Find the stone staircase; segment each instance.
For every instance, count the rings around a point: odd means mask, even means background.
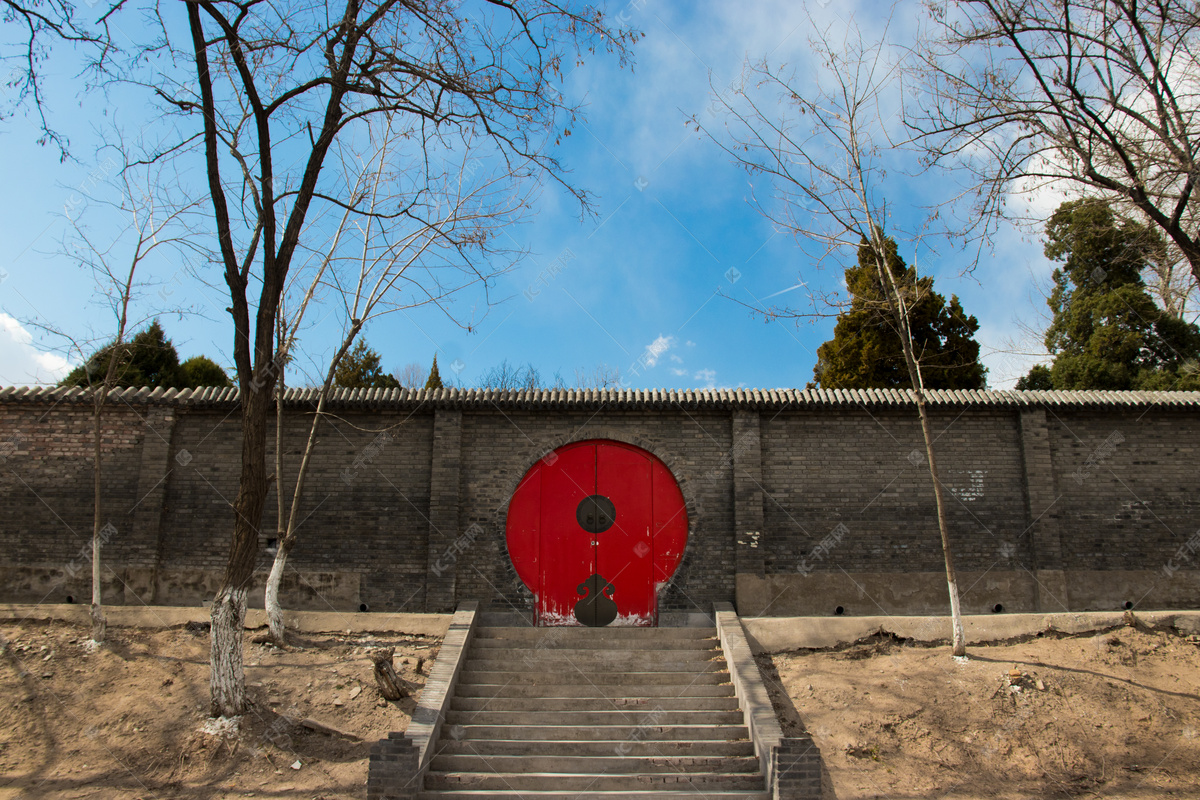
[[[714,627],[648,628],[555,628],[477,627],[465,655],[419,796],[428,800],[464,800],[484,797],[549,799],[705,797],[744,800],[769,798],[761,765],[745,723]]]

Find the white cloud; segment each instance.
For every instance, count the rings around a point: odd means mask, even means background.
[[[674,344],[675,340],[673,336],[666,336],[660,335],[652,342],[646,346],[646,351],[643,360],[647,367],[654,367],[658,362],[659,358],[669,350]]]
[[[688,374],[688,370],[681,368],[670,368],[670,373],[675,376],[680,377],[684,376]]]
[[[72,366],[68,360],[55,353],[41,351],[34,347],[32,334],[22,326],[18,320],[0,311],[0,386],[55,383],[68,373]]]
[[[694,374],[694,379],[703,383],[705,388],[715,388],[716,371],[711,369],[701,369]]]
[[[682,364],[684,360],[676,354],[671,354],[669,357],[672,362]]]

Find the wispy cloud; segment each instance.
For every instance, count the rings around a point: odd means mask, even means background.
[[[646,352],[644,359],[644,363],[649,367],[653,367],[657,365],[659,359],[664,354],[674,345],[675,339],[673,336],[668,336],[660,335],[645,348]]]
[[[694,380],[701,382],[705,388],[715,388],[716,371],[712,369],[701,369],[693,376]]]
[[[0,311],[0,385],[23,385],[33,383],[53,383],[65,376],[72,366],[67,359],[55,353],[41,351],[34,347],[32,334],[14,318]]]

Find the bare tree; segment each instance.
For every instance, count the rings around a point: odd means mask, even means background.
[[[65,138],[51,126],[46,115],[42,70],[52,43],[59,41],[86,48],[90,51],[87,59],[91,69],[104,70],[114,47],[110,27],[111,17],[124,6],[124,1],[103,4],[87,3],[89,9],[82,13],[75,4],[61,0],[31,0],[25,3],[14,0],[0,0],[0,22],[4,23],[6,32],[13,34],[0,45],[0,63],[16,62],[17,66],[10,75],[6,88],[12,89],[10,109],[0,109],[0,120],[29,100],[38,115],[41,132],[39,144],[53,143],[59,148],[60,156],[66,159],[68,143]]]
[[[620,370],[616,367],[611,367],[606,364],[600,364],[590,371],[580,368],[575,368],[575,386],[579,388],[601,390],[618,388],[621,384]]]
[[[934,0],[932,33],[916,49],[915,73],[926,96],[908,107],[908,122],[918,134],[930,163],[961,166],[970,176],[976,201],[969,229],[986,236],[1009,213],[1008,196],[1012,192],[1062,188],[1098,197],[1132,218],[1141,218],[1159,229],[1200,279],[1200,209],[1194,196],[1200,173],[1200,69],[1195,57],[1200,35],[1200,13],[1194,3],[1176,0],[1142,3],[1132,0]]]
[[[338,368],[364,328],[373,320],[390,313],[430,305],[438,306],[457,322],[448,303],[455,294],[474,284],[486,285],[522,253],[497,246],[501,229],[519,217],[521,210],[529,207],[529,196],[510,191],[514,176],[510,174],[486,175],[479,172],[467,180],[460,169],[448,170],[435,181],[423,179],[423,187],[405,186],[406,169],[395,176],[396,152],[413,131],[392,131],[389,124],[368,149],[369,157],[346,159],[342,169],[357,173],[351,180],[369,197],[358,220],[346,211],[294,314],[280,313],[277,349],[285,358],[293,349],[310,300],[324,288],[341,308],[342,335],[326,370],[285,516],[282,418],[284,369],[280,369],[276,410],[276,473],[278,501],[278,544],[264,594],[270,634],[276,645],[287,644],[279,591],[288,558],[298,539],[301,501],[327,402]],[[385,214],[399,202],[406,203],[412,213],[394,221]]]
[[[268,423],[280,367],[276,345],[279,304],[297,254],[321,241],[321,223],[344,210],[360,221],[420,215],[420,210],[404,204],[381,211],[368,210],[369,194],[362,194],[338,172],[324,169],[331,155],[351,152],[371,120],[395,115],[417,134],[408,144],[425,165],[436,165],[450,155],[488,150],[483,163],[500,163],[519,180],[548,174],[586,205],[587,193],[566,184],[561,166],[543,146],[576,114],[553,85],[565,60],[600,47],[625,60],[635,33],[607,28],[601,12],[589,6],[538,0],[515,4],[497,0],[469,6],[432,0],[320,3],[301,6],[196,0],[186,3],[189,51],[175,50],[174,7],[160,9],[163,36],[127,68],[128,80],[145,84],[174,116],[166,121],[177,137],[163,147],[163,157],[185,154],[202,144],[214,232],[230,300],[242,433],[241,467],[228,564],[212,604],[210,713],[234,717],[246,708],[241,634],[247,598],[259,549],[259,531],[269,488],[266,451]],[[190,63],[195,72],[189,76],[166,68]]]
[[[103,413],[108,397],[132,357],[126,339],[129,329],[138,325],[139,321],[130,322],[130,305],[135,301],[137,271],[165,251],[177,259],[197,252],[185,220],[196,204],[165,203],[160,189],[167,184],[160,171],[131,163],[123,142],[119,145],[102,149],[109,152],[105,164],[116,154],[123,162],[114,163],[114,178],[107,184],[118,191],[115,199],[101,195],[88,198],[87,209],[105,214],[104,234],[98,237],[82,223],[82,214],[71,217],[71,229],[64,252],[92,274],[97,287],[96,296],[103,299],[113,315],[115,331],[100,350],[92,355],[85,344],[38,320],[33,325],[71,341],[70,349],[81,359],[93,406],[93,473],[92,598],[90,607],[93,643],[102,644],[106,637],[106,617],[103,610],[101,550],[112,529],[104,521],[103,462]],[[119,218],[125,225],[111,234],[111,218]]]
[[[399,382],[402,388],[411,389],[418,389],[423,388],[427,380],[429,370],[423,367],[421,364],[413,362],[408,364],[402,369],[395,373],[395,377]]]
[[[1200,308],[1200,283],[1176,248],[1167,247],[1151,260],[1144,278],[1148,289],[1161,309],[1168,314],[1186,322],[1196,322]]]
[[[501,391],[532,391],[544,388],[544,384],[539,371],[531,364],[522,365],[510,363],[506,358],[500,364],[489,369],[479,379],[479,388]]]
[[[818,243],[826,252],[855,252],[874,265],[883,299],[876,310],[893,326],[899,337],[920,421],[942,543],[952,619],[953,655],[965,655],[965,640],[944,494],[925,395],[920,354],[914,350],[909,313],[919,300],[920,281],[906,281],[895,273],[889,258],[888,209],[881,196],[884,177],[883,153],[906,145],[890,139],[881,109],[895,102],[898,67],[889,61],[883,44],[867,45],[852,23],[839,43],[827,29],[811,38],[810,49],[823,67],[815,81],[812,72],[787,72],[764,61],[746,64],[740,86],[728,93],[713,93],[725,121],[725,131],[712,131],[694,117],[692,122],[754,177],[763,177],[773,190],[773,197],[755,201],[760,211],[774,223],[792,232],[800,241]],[[843,297],[811,294],[812,310],[758,307],[758,311],[771,317],[810,318],[845,302]]]

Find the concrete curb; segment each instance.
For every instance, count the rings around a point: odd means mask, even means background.
[[[714,603],[714,615],[718,636],[730,673],[731,680],[754,744],[756,753],[762,763],[766,775],[770,751],[782,740],[783,734],[745,634],[732,605],[726,602]]]
[[[806,648],[821,649],[849,644],[877,633],[890,633],[900,637],[926,643],[949,641],[951,619],[947,616],[865,616],[861,617],[768,617],[740,618],[753,653],[774,652]],[[1047,632],[1074,634],[1100,631],[1126,625],[1126,612],[1080,612],[1078,613],[967,615],[963,618],[968,644],[979,644],[1031,636]],[[1172,629],[1185,634],[1200,634],[1200,610],[1136,612],[1137,620],[1154,629]]]
[[[477,601],[462,602],[451,621],[406,733],[393,732],[372,746],[368,769],[367,800],[399,800],[417,797],[423,790],[424,776],[429,766],[445,715],[449,709],[459,675],[479,618]]]
[[[478,622],[478,601],[467,601],[461,603],[450,624],[421,696],[420,702],[414,711],[406,733],[420,752],[419,765],[423,772],[433,754],[433,747],[439,737],[441,727],[453,697],[455,687]]]
[[[425,613],[377,613],[288,611],[283,615],[288,629],[307,633],[330,632],[382,632],[444,637],[450,627],[452,615]],[[105,606],[109,627],[171,628],[194,622],[208,623],[211,617],[207,607],[137,606],[114,606]],[[89,606],[82,604],[0,604],[0,621],[60,621],[90,626]],[[249,630],[266,628],[267,622],[264,609],[247,609],[244,627]]]
[[[775,800],[818,800],[822,794],[822,776],[819,750],[809,735],[788,736],[784,735],[743,627],[731,604],[727,602],[714,603],[715,625],[737,698],[762,768],[768,791]]]

